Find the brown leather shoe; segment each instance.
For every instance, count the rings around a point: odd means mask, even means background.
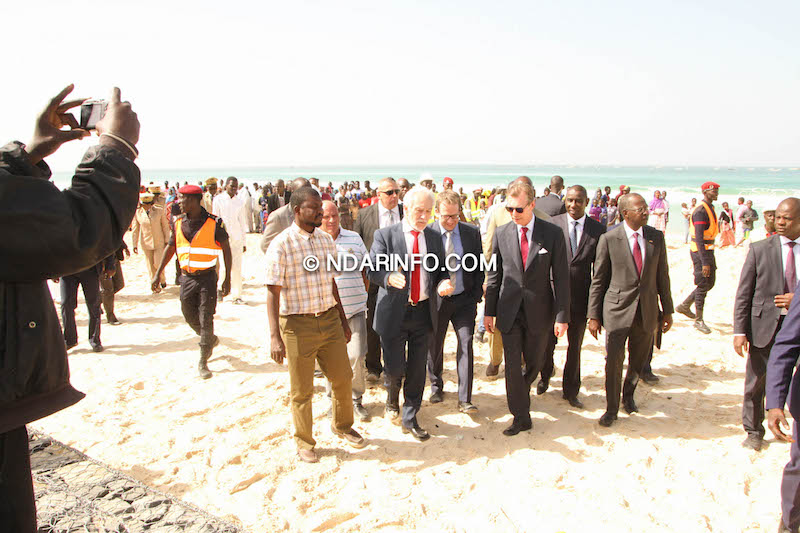
[[[297,454],[300,460],[307,463],[315,463],[319,462],[319,458],[315,451],[312,449],[298,448]]]
[[[366,440],[355,430],[351,428],[348,432],[339,432],[332,427],[332,431],[340,438],[345,439],[350,446],[354,448],[358,449],[362,448],[366,446]]]

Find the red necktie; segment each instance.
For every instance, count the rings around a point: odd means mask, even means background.
[[[641,250],[638,237],[638,233],[633,233],[632,238],[634,239],[633,252],[633,257],[634,261],[637,271],[638,276],[640,277],[642,272],[643,262]]]
[[[794,293],[797,281],[796,274],[796,269],[795,258],[793,250],[794,246],[798,243],[791,241],[787,243],[789,247],[789,252],[786,259],[785,274],[785,287],[786,293]]]
[[[522,268],[524,272],[526,266],[529,248],[528,240],[526,235],[529,227],[522,227],[521,230],[520,244],[522,259]]]
[[[420,264],[415,262],[413,268],[411,278],[411,301],[415,304],[419,302],[420,296]],[[419,254],[419,242],[418,237],[421,231],[411,230],[414,240],[412,254],[417,255]]]

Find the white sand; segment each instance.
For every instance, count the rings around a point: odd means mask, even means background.
[[[583,354],[583,411],[573,409],[561,398],[560,379],[565,350],[563,341],[556,351],[557,373],[547,394],[532,399],[534,430],[509,439],[500,433],[510,422],[503,379],[489,381],[484,377],[489,345],[476,345],[474,401],[481,411],[474,419],[457,412],[453,332],[447,334],[444,403],[433,406],[425,400],[418,420],[434,437],[422,445],[383,418],[384,390],[371,388],[363,398],[374,419],[355,426],[371,443],[363,450],[346,449],[330,431],[322,379],[315,388],[315,436],[322,461],[314,466],[296,460],[288,400],[288,372],[269,358],[263,263],[257,235],[250,235],[245,262],[245,306],[235,306],[227,299],[218,305],[215,327],[222,341],[209,364],[215,376],[206,382],[197,377],[198,339],[182,319],[176,286],[151,297],[142,254],[123,263],[127,286],[117,297],[117,315],[125,324],[115,327],[103,324],[104,353],[92,354],[86,342],[86,311],[81,302],[78,313],[80,345],[70,355],[73,384],[88,395],[80,404],[33,424],[37,428],[124,472],[219,515],[239,522],[249,531],[398,531],[411,529],[449,531],[682,531],[773,531],[778,527],[780,471],[788,459],[788,445],[771,441],[760,454],[742,448],[741,407],[745,361],[732,350],[732,304],[745,249],[718,251],[718,283],[708,297],[706,319],[714,333],[704,337],[681,315],[654,358],[653,369],[663,379],[654,388],[641,382],[635,396],[641,411],[631,417],[622,412],[617,423],[607,430],[596,423],[605,408],[603,351],[587,333]],[[676,304],[689,292],[692,266],[686,246],[674,244],[669,251],[673,293]],[[172,266],[168,267],[168,281],[174,281]]]

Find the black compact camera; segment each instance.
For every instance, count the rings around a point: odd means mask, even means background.
[[[97,124],[103,117],[107,108],[107,101],[103,100],[86,100],[81,106],[80,129],[94,130]]]

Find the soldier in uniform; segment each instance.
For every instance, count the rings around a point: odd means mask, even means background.
[[[232,255],[228,240],[228,235],[222,220],[208,213],[202,206],[203,193],[201,187],[194,185],[185,185],[179,189],[179,200],[183,213],[176,218],[174,228],[157,271],[150,282],[154,292],[160,291],[159,281],[166,266],[177,251],[178,258],[181,269],[180,292],[181,308],[186,321],[200,337],[200,360],[198,367],[200,378],[207,379],[212,376],[207,364],[214,348],[219,342],[213,327],[213,317],[216,311],[218,274],[217,269],[219,251],[223,255],[225,266],[225,277],[221,287],[221,293],[224,297],[230,292]]]
[[[168,220],[162,208],[154,204],[154,195],[149,192],[140,194],[140,206],[137,210],[132,223],[132,245],[134,254],[138,254],[140,244],[145,257],[151,279],[157,268],[158,263],[163,253],[170,231]],[[160,280],[161,288],[166,287],[166,279],[163,273]]]
[[[202,198],[202,206],[207,212],[211,213],[213,210],[213,199],[218,193],[218,181],[216,177],[211,177],[205,180],[206,191]]]

